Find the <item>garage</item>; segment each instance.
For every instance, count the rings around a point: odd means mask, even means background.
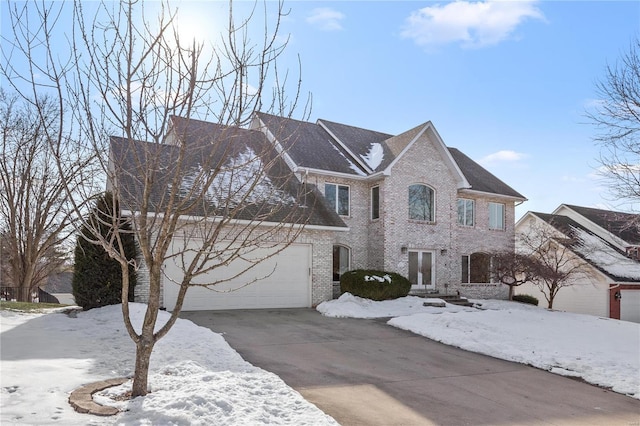
[[[293,244],[283,249],[283,247],[258,249],[247,255],[254,259],[261,259],[281,249],[282,251],[259,263],[253,268],[236,277],[249,263],[243,260],[236,260],[228,265],[211,272],[213,279],[228,278],[229,281],[215,285],[211,288],[199,287],[191,287],[187,292],[182,311],[238,309],[285,308],[311,307],[311,244]],[[164,305],[169,311],[174,309],[179,287],[174,281],[180,282],[182,275],[181,268],[171,260],[164,263],[165,276],[163,284],[164,290]],[[194,283],[211,282],[201,278]]]
[[[620,306],[620,319],[623,320],[633,322],[640,323],[640,290],[627,290],[623,289],[619,291],[621,292]]]

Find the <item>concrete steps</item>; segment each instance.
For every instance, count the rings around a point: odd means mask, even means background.
[[[468,299],[457,294],[443,294],[436,292],[422,291],[418,291],[414,290],[409,293],[409,295],[425,298],[430,298],[440,299],[448,303],[463,306],[473,307],[475,305],[468,300]],[[437,303],[433,302],[425,302],[424,305],[427,306],[437,306],[444,307]]]

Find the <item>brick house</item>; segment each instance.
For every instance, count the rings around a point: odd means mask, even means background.
[[[458,293],[468,297],[506,298],[508,288],[491,282],[489,271],[490,252],[514,248],[515,206],[527,199],[458,150],[446,146],[431,122],[427,122],[396,136],[323,120],[314,123],[256,113],[248,129],[237,130],[253,138],[260,134],[282,157],[301,182],[315,187],[322,196],[319,204],[314,205],[323,213],[299,237],[297,241],[270,265],[275,271],[269,279],[230,293],[209,292],[196,288],[189,290],[184,310],[207,309],[314,306],[335,296],[335,287],[340,274],[347,270],[363,268],[398,272],[411,280],[415,291]],[[194,133],[216,132],[217,124],[174,118],[168,141]],[[164,306],[171,310],[175,292],[165,284]],[[298,297],[286,299],[293,286],[303,286]],[[137,296],[144,302],[144,285]],[[180,274],[169,267],[166,274]],[[234,144],[242,143],[242,137],[236,137]]]
[[[577,261],[584,265],[584,273],[578,274],[569,282],[569,286],[560,290],[554,300],[554,309],[609,318],[640,322],[640,240],[639,217],[635,214],[563,204],[550,214],[535,212],[527,212],[516,224],[516,241],[519,235],[537,231],[541,226],[551,232],[542,232],[543,235],[554,235],[554,239],[568,249],[568,253],[574,256]],[[533,295],[541,301],[541,306],[546,306],[544,295],[534,283],[527,283],[515,288],[515,293]]]

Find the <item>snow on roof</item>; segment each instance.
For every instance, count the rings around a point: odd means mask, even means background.
[[[276,187],[265,173],[264,166],[261,159],[252,149],[248,147],[235,157],[230,158],[225,168],[218,171],[205,169],[199,164],[195,167],[183,179],[180,186],[181,193],[185,195],[205,193],[205,199],[214,206],[218,207],[227,203],[234,207],[242,203],[252,203],[257,204],[265,202],[274,205],[284,204],[289,205],[296,201],[291,195]],[[207,180],[212,182],[204,192],[202,186]],[[215,173],[215,176],[208,176],[209,173]]]
[[[354,171],[357,175],[364,176],[366,176],[366,173],[359,167],[348,158],[336,145],[332,144],[331,146],[335,151],[339,153],[339,154],[348,164],[350,169]]]
[[[366,155],[360,157],[367,163],[371,170],[376,170],[382,162],[384,158],[384,154],[383,147],[380,143],[372,143],[369,148],[369,150]]]
[[[630,259],[597,236],[577,227],[572,227],[575,236],[578,241],[575,248],[580,254],[607,273],[615,277],[636,280],[640,280],[640,262]]]

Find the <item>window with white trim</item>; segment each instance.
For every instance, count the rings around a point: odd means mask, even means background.
[[[489,214],[489,229],[496,230],[505,230],[505,205],[501,203],[488,202]]]
[[[475,204],[474,200],[468,199],[458,199],[457,204],[458,224],[469,227],[474,226],[474,216]]]
[[[433,222],[435,218],[435,193],[433,189],[423,184],[410,185],[408,189],[408,197],[409,219],[416,220]]]
[[[350,191],[349,186],[343,185],[325,183],[325,197],[329,204],[339,215],[344,216],[349,216],[350,206]]]

